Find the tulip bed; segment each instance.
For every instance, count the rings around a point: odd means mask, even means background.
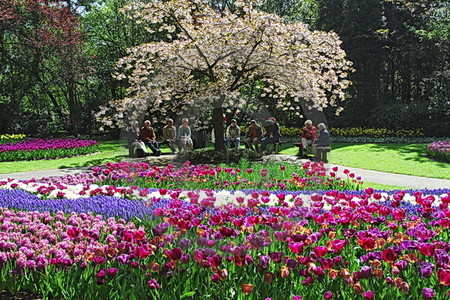
[[[450,162],[450,140],[442,140],[444,141],[440,141],[434,142],[428,145],[426,150],[429,156],[448,162]]]
[[[252,172],[186,164],[179,168],[171,166],[160,168],[135,164],[108,164],[87,174],[27,181],[8,179],[0,180],[0,290],[6,289],[13,294],[26,289],[44,298],[83,299],[257,299],[414,299],[448,299],[450,288],[450,247],[448,231],[450,227],[450,190],[397,191],[345,190],[346,184],[359,184],[354,175],[342,180],[321,169],[322,164],[310,164],[297,168],[297,177],[313,181],[327,182],[328,178],[344,184],[333,185],[341,189],[305,190],[308,186],[288,185],[293,175],[282,177],[288,166],[270,175],[272,168],[254,167]],[[222,189],[192,189],[210,181]],[[236,174],[248,183],[233,184]],[[192,182],[196,184],[181,188],[185,181]],[[275,178],[274,186],[263,187]],[[282,190],[277,184],[281,182],[287,186]],[[229,189],[230,185],[240,189]]]
[[[74,138],[76,139],[27,139],[17,142],[13,142],[0,144],[0,161],[13,161],[26,160],[49,159],[59,158],[72,156],[83,155],[98,151],[98,143],[93,140],[82,140]]]
[[[11,143],[13,143],[21,141],[25,139],[26,135],[24,134],[3,134],[1,135],[0,136],[0,144]]]

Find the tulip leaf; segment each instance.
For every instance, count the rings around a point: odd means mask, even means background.
[[[189,291],[191,292],[187,292],[182,295],[181,295],[180,299],[184,299],[185,298],[194,296],[196,293],[196,291]]]

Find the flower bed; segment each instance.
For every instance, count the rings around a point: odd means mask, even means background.
[[[0,144],[11,143],[15,143],[24,140],[26,136],[25,134],[4,134],[0,135]]]
[[[141,188],[152,188],[156,189],[165,188],[169,189],[178,188],[190,190],[199,189],[224,189],[228,190],[247,189],[286,190],[325,190],[329,189],[342,190],[357,190],[362,183],[361,178],[348,170],[344,170],[345,178],[337,177],[338,168],[334,167],[331,171],[326,171],[322,163],[306,163],[301,167],[294,165],[270,164],[261,164],[241,165],[237,167],[229,167],[206,165],[193,165],[187,161],[183,166],[177,167],[170,165],[164,167],[150,166],[146,163],[108,163],[103,166],[92,168],[94,172],[45,180],[50,183],[71,184],[89,184],[96,183],[100,185],[129,186],[137,186]]]
[[[427,146],[427,151],[428,155],[439,160],[450,162],[450,140],[444,140],[442,141],[433,142]]]
[[[349,170],[344,170],[345,179],[336,178],[337,168],[327,172],[320,163],[308,163],[303,166],[260,165],[225,167],[192,165],[157,167],[146,164],[109,163],[90,172],[58,178],[46,178],[23,181],[8,179],[0,179],[0,290],[6,289],[12,294],[27,290],[44,298],[69,299],[296,299],[383,299],[404,298],[415,299],[448,298],[450,287],[450,193],[449,189],[413,191],[345,190],[360,183],[361,179]]]
[[[311,202],[309,206],[267,206],[261,201],[256,206],[230,204],[216,207],[188,203],[176,195],[171,195],[170,199],[155,197],[148,201],[147,214],[153,218],[141,218],[128,222],[117,215],[127,210],[139,213],[139,209],[127,207],[123,202],[101,212],[96,210],[122,199],[100,196],[80,200],[93,205],[81,207],[76,200],[62,199],[56,204],[18,190],[0,190],[1,205],[10,207],[0,209],[0,220],[2,232],[0,239],[0,289],[6,288],[12,293],[24,289],[49,297],[69,299],[89,298],[108,299],[211,299],[305,299],[322,298],[355,299],[432,298],[445,299],[450,285],[450,246],[448,232],[450,225],[450,191],[438,191],[439,195],[418,191],[409,195],[401,191],[389,195],[368,189],[356,195],[348,192],[331,191],[309,195]],[[116,207],[118,214],[107,215]],[[60,212],[48,213],[62,209],[71,214]],[[264,191],[260,191],[257,198],[262,199]],[[95,215],[89,211],[95,211],[104,215]],[[105,218],[113,215],[118,218]]]
[[[10,143],[0,144],[0,161],[34,160],[41,159],[48,159],[65,157],[88,154],[98,151],[98,143],[93,140],[67,139],[28,139],[15,143]]]

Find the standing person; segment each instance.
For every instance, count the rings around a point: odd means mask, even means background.
[[[246,137],[245,141],[244,142],[249,148],[253,150],[253,145],[255,145],[255,150],[258,151],[259,149],[259,145],[262,135],[262,131],[261,126],[258,125],[255,120],[251,120],[250,123]]]
[[[169,144],[168,145],[170,149],[171,149],[172,153],[176,153],[175,146],[177,143],[177,139],[176,128],[173,124],[173,120],[172,119],[168,119],[167,121],[167,125],[163,127],[163,143]]]
[[[232,119],[229,126],[227,127],[226,132],[226,140],[227,148],[231,148],[231,143],[234,142],[236,150],[237,149],[238,149],[240,145],[240,127],[236,124],[236,120],[234,119]]]
[[[161,153],[158,142],[156,140],[156,134],[154,130],[151,126],[151,122],[147,119],[144,123],[145,125],[141,129],[141,136],[142,140],[152,151],[158,157]]]
[[[266,130],[266,132],[261,140],[261,151],[265,153],[266,147],[269,144],[274,144],[278,142],[281,136],[280,129],[278,123],[276,122],[276,118],[272,117],[265,121],[264,126]]]
[[[305,125],[302,130],[301,141],[301,148],[303,157],[307,157],[307,149],[308,145],[311,146],[316,138],[317,138],[316,133],[316,127],[313,126],[311,120],[306,120],[304,124],[306,124]]]
[[[193,143],[191,137],[191,129],[188,125],[189,120],[187,118],[183,118],[182,120],[182,124],[179,128],[178,133],[178,138],[181,148],[181,149],[185,151],[186,149],[193,150]]]
[[[314,140],[312,147],[313,148],[314,160],[316,161],[318,160],[317,153],[317,148],[320,147],[330,147],[331,143],[330,142],[330,135],[326,128],[325,124],[323,123],[319,123],[318,125],[318,129],[319,131],[317,139]]]
[[[132,153],[134,155],[138,157],[140,157],[148,155],[148,152],[145,145],[141,139],[139,125],[138,121],[134,121],[133,123],[132,121],[132,127],[127,132],[127,142],[129,146],[131,148],[130,157]]]

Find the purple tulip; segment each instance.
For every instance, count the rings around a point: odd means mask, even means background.
[[[422,295],[423,299],[427,299],[426,300],[434,298],[435,294],[436,293],[432,290],[434,289],[428,288],[423,288]]]

